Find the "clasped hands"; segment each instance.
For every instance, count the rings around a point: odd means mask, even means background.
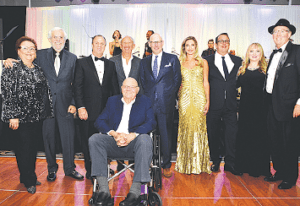
[[[131,141],[135,139],[136,135],[135,133],[126,134],[124,133],[119,133],[115,131],[110,131],[109,135],[113,136],[115,140],[118,147],[123,147],[128,145]]]

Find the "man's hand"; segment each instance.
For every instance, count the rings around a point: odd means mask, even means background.
[[[109,135],[113,136],[115,141],[116,141],[117,146],[122,147],[122,146],[126,146],[125,143],[126,145],[125,135],[127,134],[123,133],[116,133],[118,132],[111,130],[113,131],[110,131]]]
[[[4,66],[7,70],[7,68],[12,68],[13,66],[13,62],[18,62],[18,60],[10,58],[9,58],[5,60],[4,62]]]
[[[11,119],[9,120],[10,124],[9,122],[9,128],[14,129],[12,130],[17,130],[19,126],[19,119]]]
[[[83,120],[87,120],[88,118],[88,113],[86,109],[85,108],[82,108],[78,109],[78,114],[80,119]]]
[[[129,133],[131,134],[126,134],[125,138],[126,142],[126,146],[132,141],[136,138],[136,134],[134,133]]]
[[[296,104],[294,108],[293,115],[294,118],[297,118],[300,114],[300,105]]]
[[[74,114],[76,111],[76,107],[72,105],[70,105],[68,109],[68,112],[72,114]]]

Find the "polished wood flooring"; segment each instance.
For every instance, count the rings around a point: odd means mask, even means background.
[[[291,189],[287,190],[281,190],[277,189],[279,182],[271,183],[265,182],[262,177],[255,178],[245,174],[242,176],[235,176],[228,172],[224,172],[222,164],[220,172],[210,174],[190,175],[186,175],[175,172],[171,178],[163,178],[162,184],[163,188],[159,193],[162,199],[164,206],[171,206],[220,205],[224,206],[229,205],[258,205],[269,206],[276,205],[280,206],[287,205],[300,205],[300,180],[298,179],[297,185]],[[59,168],[57,178],[55,182],[49,182],[46,180],[47,172],[47,164],[45,159],[38,159],[36,165],[36,171],[38,179],[43,185],[37,186],[37,192],[33,195],[28,193],[24,185],[19,183],[19,173],[17,167],[16,161],[14,157],[0,157],[0,205],[7,206],[11,205],[15,206],[36,205],[42,206],[47,205],[51,206],[58,205],[60,206],[73,205],[79,206],[88,205],[88,201],[92,194],[92,184],[90,180],[77,181],[69,177],[64,177],[62,160],[58,160]],[[110,182],[110,187],[111,193],[115,198],[115,206],[124,199],[128,192],[132,180],[133,174],[128,171],[120,177]],[[76,170],[82,174],[85,174],[84,164],[83,160],[76,160]],[[116,164],[113,162],[112,168],[116,169]],[[174,162],[171,169],[174,171]]]

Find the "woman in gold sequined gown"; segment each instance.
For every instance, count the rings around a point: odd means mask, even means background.
[[[206,122],[206,114],[209,108],[209,94],[208,71],[208,65],[207,61],[199,57],[198,52],[198,47],[196,39],[190,36],[185,39],[182,44],[180,58],[181,63],[182,83],[178,94],[179,98],[178,107],[179,105],[179,127],[178,132],[177,155],[177,159],[175,167],[175,171],[187,174],[199,174],[203,172],[211,174],[210,165],[210,161]]]

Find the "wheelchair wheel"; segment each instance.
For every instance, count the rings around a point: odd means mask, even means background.
[[[162,206],[162,200],[158,193],[154,192],[151,192],[150,194],[149,192],[148,201],[149,206]]]
[[[92,205],[95,203],[96,203],[99,193],[98,192],[94,192],[92,196],[89,200],[89,204]]]
[[[153,172],[153,179],[154,179],[153,183],[153,187],[152,189],[156,192],[160,191],[158,190],[161,189],[161,169],[159,168],[155,168]]]

